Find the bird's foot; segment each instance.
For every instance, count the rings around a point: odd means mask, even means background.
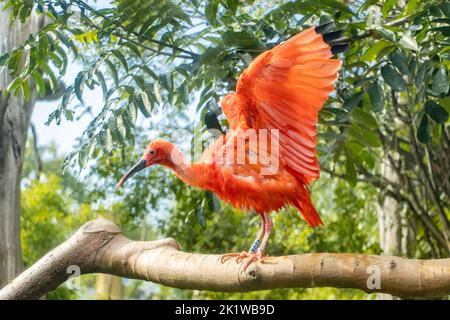
[[[236,262],[239,263],[245,259],[248,258],[243,268],[244,273],[250,265],[254,262],[262,262],[268,258],[268,256],[264,254],[265,253],[261,250],[257,250],[256,252],[248,252],[244,251],[240,253],[230,253],[222,255],[221,260],[223,263],[224,259],[224,258],[228,258],[237,257]]]

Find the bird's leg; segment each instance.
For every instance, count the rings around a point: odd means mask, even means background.
[[[265,215],[261,215],[261,227],[257,237],[250,248],[249,253],[256,253],[258,249],[260,246],[261,242],[263,239],[265,232],[265,226],[266,222],[264,216]]]
[[[267,245],[269,239],[273,228],[273,224],[272,219],[271,219],[269,214],[265,213],[264,216],[265,222],[265,226],[264,235],[260,246],[259,247],[258,251],[261,251],[263,255],[264,255]]]
[[[256,239],[255,240],[250,248],[248,252],[244,251],[240,253],[230,253],[222,255],[222,259],[224,258],[233,257],[237,257],[237,262],[239,262],[243,259],[248,257],[257,252],[262,241],[264,237],[265,231],[265,224],[266,224],[264,215],[262,214],[260,215],[261,219],[261,227]]]
[[[256,261],[260,261],[260,262],[264,261],[267,257],[265,254],[265,250],[271,233],[272,232],[273,224],[269,214],[265,213],[262,216],[262,217],[264,221],[264,231],[262,240],[260,245],[256,252],[251,252],[246,256],[249,258],[245,265],[244,264],[243,270],[245,271],[252,262]]]
[[[231,253],[223,255],[222,258],[229,257],[237,257],[236,262],[239,263],[242,259],[248,258],[243,268],[244,272],[254,261],[258,261],[262,262],[266,259],[265,252],[266,246],[272,230],[273,224],[269,214],[264,213],[260,215],[262,220],[261,229],[259,233],[257,238],[248,252],[235,253]]]

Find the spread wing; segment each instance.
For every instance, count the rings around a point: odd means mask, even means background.
[[[258,56],[242,74],[238,80],[236,93],[227,95],[222,102],[222,108],[229,121],[231,129],[241,128],[268,129],[278,129],[280,141],[280,154],[289,170],[297,177],[308,182],[319,177],[319,165],[316,156],[316,126],[318,118],[318,113],[334,89],[333,85],[338,77],[338,71],[341,66],[341,60],[331,58],[333,54],[344,51],[348,46],[341,36],[341,31],[327,32],[334,26],[330,23],[321,26],[310,28]]]

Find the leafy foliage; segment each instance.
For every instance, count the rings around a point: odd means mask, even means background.
[[[322,180],[331,186],[325,190],[321,185],[313,187],[314,197],[330,225],[326,230],[314,233],[300,224],[293,226],[294,214],[289,210],[275,218],[277,226],[273,244],[273,254],[307,250],[380,252],[375,240],[373,206],[387,197],[394,198],[401,210],[404,223],[414,236],[406,254],[416,257],[441,257],[450,255],[449,193],[449,143],[448,114],[450,110],[449,85],[449,4],[442,0],[420,1],[357,1],[353,2],[332,0],[254,1],[214,0],[200,1],[151,1],[117,0],[108,5],[95,8],[83,1],[3,1],[10,9],[11,17],[24,21],[33,11],[48,15],[48,25],[15,50],[0,56],[0,66],[5,66],[15,77],[6,91],[27,96],[34,87],[41,95],[45,94],[44,78],[48,78],[54,90],[59,76],[65,74],[68,57],[78,60],[84,68],[67,88],[59,106],[50,116],[49,122],[73,121],[77,112],[88,108],[83,93],[98,87],[103,91],[103,106],[88,127],[80,144],[66,159],[64,168],[88,168],[90,158],[99,160],[90,174],[101,177],[95,196],[97,200],[106,197],[105,190],[114,184],[124,166],[132,162],[130,155],[134,147],[145,145],[136,124],[141,117],[155,121],[160,110],[170,110],[166,117],[168,122],[181,118],[188,107],[194,104],[199,119],[209,111],[219,112],[218,103],[221,96],[235,88],[237,77],[254,57],[309,26],[334,19],[352,41],[352,47],[342,58],[344,62],[336,92],[319,114],[318,149],[322,170],[330,175]],[[168,199],[175,201],[170,216],[160,218],[161,232],[175,237],[189,249],[205,251],[242,250],[247,244],[229,234],[245,234],[244,240],[257,231],[246,229],[253,221],[250,215],[243,217],[231,208],[222,206],[211,194],[191,189],[172,178],[164,171],[152,171],[149,176],[136,179],[122,199],[134,218],[141,217]],[[267,293],[267,297],[302,296],[303,292],[287,290],[274,293]],[[199,120],[195,125],[195,134],[203,134],[204,126]],[[187,221],[192,221],[190,233],[185,231]],[[222,214],[227,215],[227,224],[222,223]],[[316,190],[325,196],[315,197]],[[153,185],[144,182],[150,177]]]

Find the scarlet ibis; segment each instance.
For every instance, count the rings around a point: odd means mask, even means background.
[[[185,183],[214,192],[218,197],[236,207],[248,211],[252,209],[261,217],[261,228],[256,239],[248,252],[226,254],[224,257],[237,257],[237,261],[247,258],[244,270],[253,262],[264,260],[267,243],[273,226],[269,213],[288,205],[296,207],[309,226],[316,227],[323,224],[310,199],[309,183],[319,177],[319,165],[316,155],[316,126],[318,119],[318,113],[334,88],[342,62],[338,59],[331,59],[334,54],[345,51],[348,47],[347,38],[342,37],[342,30],[334,31],[334,22],[329,22],[317,27],[311,27],[259,55],[239,77],[236,92],[226,95],[221,102],[221,108],[228,121],[230,129],[226,134],[222,135],[206,149],[198,162],[189,163],[184,159],[181,150],[168,141],[156,140],[149,143],[142,159],[123,176],[117,185],[117,189],[129,178],[142,169],[157,164],[170,168]],[[267,159],[275,155],[276,171],[263,173],[263,169],[267,167]],[[275,144],[254,143],[255,134],[257,138],[274,138]],[[244,151],[244,158],[240,162],[236,160],[240,146]]]

